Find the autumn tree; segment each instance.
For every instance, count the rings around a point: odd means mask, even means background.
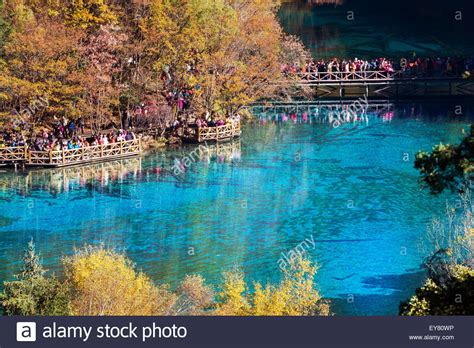
[[[32,122],[41,120],[48,125],[54,117],[75,118],[81,116],[97,131],[104,127],[127,126],[134,109],[144,102],[154,106],[155,127],[166,129],[177,116],[197,115],[217,117],[234,116],[247,104],[260,98],[274,96],[282,62],[303,56],[302,50],[296,39],[289,43],[277,19],[278,2],[273,0],[79,0],[6,0],[0,14],[0,112],[5,116],[26,109],[40,97],[49,101],[47,108],[34,109]]]
[[[280,61],[284,64],[295,65],[299,65],[301,66],[307,63],[311,58],[311,53],[307,49],[300,38],[296,36],[292,35],[284,35],[281,41],[280,56]]]
[[[118,27],[110,26],[102,26],[92,34],[88,35],[78,48],[80,60],[80,67],[77,72],[75,77],[77,82],[82,88],[83,93],[78,103],[80,109],[88,118],[92,129],[97,132],[111,125],[120,126],[119,107],[121,90],[120,86],[117,82],[116,76],[120,71],[119,63],[121,46],[126,37]]]
[[[72,290],[72,314],[77,315],[107,316],[168,315],[172,313],[172,308],[176,300],[176,296],[170,292],[167,286],[156,286],[144,273],[136,271],[134,265],[124,255],[102,247],[87,247],[77,251],[74,255],[64,260],[66,280]]]
[[[76,45],[82,36],[79,32],[64,25],[60,19],[41,12],[34,12],[33,9],[22,3],[7,2],[3,14],[11,26],[3,51],[3,58],[4,64],[0,64],[0,99],[3,116],[11,116],[14,111],[19,112],[26,109],[33,109],[30,122],[49,121],[54,117],[76,114],[76,99],[81,89],[70,77],[77,67]],[[38,99],[46,101],[46,107],[40,108],[32,107]]]
[[[276,15],[278,8],[277,3],[272,0],[249,1],[245,0],[234,1],[154,0],[150,6],[150,16],[145,19],[140,27],[148,45],[145,49],[149,60],[153,61],[154,72],[161,78],[162,84],[156,84],[157,91],[165,94],[171,101],[176,109],[179,94],[189,90],[192,94],[193,110],[196,114],[230,116],[235,115],[243,106],[264,96],[271,96],[275,89],[275,81],[280,77],[280,45],[283,34]]]
[[[300,257],[291,263],[288,268],[283,271],[283,277],[279,284],[275,285],[269,284],[265,286],[258,282],[254,283],[254,293],[250,292],[249,288],[244,279],[244,275],[241,271],[237,270],[224,274],[224,283],[219,298],[216,314],[223,315],[229,315],[244,316],[248,315],[257,316],[265,315],[274,316],[303,316],[326,315],[330,314],[329,304],[323,300],[315,287],[314,278],[317,270],[317,266],[311,263],[311,261],[302,257]]]
[[[4,15],[3,8],[4,4],[0,2],[0,57],[4,56],[3,55],[3,51],[5,43],[5,41],[8,36],[10,29],[9,23],[5,20]]]
[[[437,279],[427,279],[424,285],[416,290],[416,293],[407,301],[400,303],[400,315],[413,316],[431,316],[464,315],[474,315],[474,270],[468,266],[457,265],[452,267],[450,271],[451,275],[442,285]]]
[[[191,80],[197,63],[200,59],[201,54],[205,48],[204,38],[201,32],[202,27],[199,20],[201,14],[194,9],[198,1],[182,0],[153,0],[149,6],[150,15],[143,19],[140,25],[141,33],[146,43],[144,50],[145,59],[150,62],[153,70],[148,72],[153,76],[150,87],[154,90],[154,96],[168,101],[174,109],[176,115],[178,113],[179,95],[185,91],[193,88]]]
[[[214,291],[210,286],[206,285],[203,277],[199,275],[187,275],[185,278],[176,289],[177,299],[173,307],[173,313],[177,315],[201,315],[214,306],[215,302],[215,295]]]
[[[101,246],[86,246],[70,256],[63,259],[64,277],[59,279],[54,276],[47,276],[33,242],[29,242],[23,258],[23,266],[15,281],[4,283],[4,290],[0,297],[0,305],[6,315],[59,315],[104,316],[205,315],[257,316],[261,315],[282,316],[311,315],[329,315],[329,304],[323,300],[315,287],[314,278],[317,267],[305,258],[299,258],[293,261],[283,273],[281,281],[276,285],[268,284],[264,286],[260,282],[253,283],[253,290],[247,283],[243,272],[237,269],[224,273],[220,292],[216,295],[213,288],[207,284],[201,275],[187,275],[172,292],[169,285],[155,285],[144,272],[137,271],[135,265],[123,254]]]
[[[276,13],[278,9],[277,2],[270,0],[261,0],[255,1],[240,0],[226,2],[231,8],[227,10],[235,16],[235,21],[230,22],[227,29],[220,28],[221,32],[227,33],[223,40],[219,38],[218,43],[214,50],[210,51],[203,62],[200,71],[196,103],[201,106],[201,110],[210,113],[219,113],[232,116],[238,113],[242,107],[263,97],[271,97],[275,91],[277,80],[280,76],[280,70],[281,66],[279,53],[281,48],[282,29],[277,20]]]
[[[249,302],[248,295],[249,289],[245,279],[245,274],[239,269],[237,268],[231,271],[223,273],[223,282],[221,291],[218,295],[218,305],[215,314],[220,315],[244,316],[249,314],[251,310],[251,305]]]
[[[85,29],[88,29],[92,27],[97,27],[111,25],[117,23],[117,17],[110,5],[110,1],[104,0],[69,0],[65,1],[62,1],[58,13],[63,13],[66,23],[75,26]]]

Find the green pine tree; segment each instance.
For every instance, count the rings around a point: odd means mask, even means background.
[[[46,271],[41,264],[40,255],[36,253],[36,248],[33,239],[31,239],[27,247],[24,252],[23,261],[23,268],[21,273],[16,277],[20,280],[24,280],[33,278],[38,277],[42,277],[46,272]]]
[[[23,264],[21,272],[14,277],[18,280],[4,283],[3,293],[0,294],[0,307],[4,315],[33,316],[55,316],[68,315],[70,311],[69,289],[65,284],[61,282],[53,275],[49,277],[45,277],[46,271],[41,264],[40,257],[36,252],[34,241],[32,239],[28,244],[23,257]]]

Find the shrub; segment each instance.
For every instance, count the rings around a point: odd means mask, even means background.
[[[241,316],[248,315],[250,308],[246,293],[248,292],[248,287],[245,281],[243,272],[239,269],[235,269],[231,271],[223,273],[223,281],[222,290],[218,296],[218,303],[217,308],[214,314],[221,315],[228,315]]]
[[[250,293],[244,279],[244,274],[240,271],[235,271],[224,274],[224,283],[222,291],[219,296],[220,300],[216,313],[220,315],[233,315],[242,316],[246,315],[257,316],[267,315],[268,316],[295,316],[330,315],[329,304],[321,299],[319,292],[315,289],[314,277],[317,270],[317,266],[313,264],[307,259],[300,257],[290,265],[290,267],[284,271],[283,278],[278,285],[269,285],[263,286],[259,283],[254,284],[254,292]]]
[[[466,185],[470,185],[470,181],[473,179],[474,161],[474,125],[472,125],[470,134],[458,146],[441,144],[434,147],[432,152],[420,152],[416,155],[415,168],[419,170],[423,181],[433,194],[437,194],[442,192],[446,189],[454,190],[458,189],[462,191]]]
[[[201,315],[203,314],[214,305],[215,298],[215,294],[213,289],[205,284],[204,278],[199,275],[187,275],[176,291],[178,297],[173,309],[173,312],[178,315],[182,314],[187,315]]]
[[[23,268],[20,274],[15,276],[19,280],[4,283],[4,290],[0,297],[0,303],[5,315],[34,316],[57,316],[68,315],[70,311],[69,301],[70,301],[68,288],[57,279],[54,275],[50,277],[45,277],[46,270],[42,267],[39,255],[36,253],[34,241],[30,241],[23,257]]]
[[[74,255],[63,260],[65,281],[61,282],[55,276],[45,277],[45,271],[35,250],[34,243],[30,242],[24,256],[23,268],[17,276],[18,280],[5,283],[4,291],[0,296],[0,303],[5,314],[27,316],[47,315],[62,316],[70,315],[83,316],[144,316],[167,315],[206,315],[257,316],[263,315],[280,316],[329,315],[329,305],[320,298],[319,292],[315,288],[314,277],[318,268],[307,259],[299,258],[284,271],[281,282],[277,285],[254,283],[254,292],[250,291],[243,272],[237,269],[224,273],[221,291],[217,297],[212,287],[205,284],[204,278],[199,275],[187,275],[175,292],[171,292],[168,285],[156,285],[143,273],[135,270],[135,266],[125,255],[103,247],[88,246],[76,251]]]
[[[417,289],[415,295],[407,301],[400,304],[399,311],[401,315],[417,316],[428,315],[461,315],[474,314],[474,271],[472,267],[473,254],[472,239],[474,233],[473,224],[473,209],[471,193],[468,189],[461,197],[461,204],[456,211],[448,207],[444,219],[435,219],[428,230],[428,237],[431,241],[433,250],[425,262],[425,267],[428,273],[426,282],[421,288]]]
[[[409,300],[400,304],[400,314],[410,316],[439,315],[474,315],[474,270],[468,267],[459,265],[451,267],[451,277],[441,285],[436,279],[428,279],[422,288],[417,289],[416,294]]]
[[[81,250],[77,251],[75,255],[64,260],[66,279],[73,292],[72,309],[73,315],[96,316],[140,316],[167,315],[171,313],[172,307],[176,300],[176,296],[170,292],[167,286],[156,286],[144,273],[135,271],[134,266],[130,260],[120,253],[100,247],[87,247]]]

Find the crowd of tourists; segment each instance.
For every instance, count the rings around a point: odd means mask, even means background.
[[[236,116],[229,118],[222,118],[214,117],[216,118],[209,117],[205,118],[201,117],[199,117],[195,120],[195,124],[197,128],[218,127],[219,127],[227,125],[237,125],[240,121],[240,115],[236,115]]]
[[[102,145],[106,145],[123,141],[128,141],[136,139],[134,132],[130,130],[125,130],[111,131],[106,134],[96,134],[89,137],[84,136],[84,124],[81,118],[75,121],[64,119],[54,123],[50,130],[44,128],[38,132],[29,132],[20,124],[8,124],[0,133],[0,148],[11,147],[22,147],[27,146],[34,151],[47,151],[51,150],[56,151],[77,149],[91,146]],[[31,135],[27,136],[28,132]]]
[[[47,151],[51,150],[56,151],[78,149],[92,146],[113,144],[124,141],[128,141],[136,139],[136,135],[131,131],[124,130],[112,131],[106,134],[96,134],[89,138],[79,135],[75,135],[65,138],[56,136],[54,132],[49,132],[45,130],[41,133],[33,136],[29,146],[33,151]]]
[[[357,58],[351,59],[341,59],[335,58],[326,60],[322,59],[317,60],[313,59],[305,64],[295,64],[282,66],[282,72],[286,75],[292,75],[302,73],[345,73],[350,78],[350,73],[365,72],[382,72],[389,76],[395,72],[399,72],[402,76],[425,77],[461,77],[464,73],[465,77],[469,77],[474,68],[474,62],[473,58],[454,57],[427,57],[423,58],[419,57],[414,57],[409,59],[392,60],[387,58],[381,58],[366,60]],[[325,78],[332,78],[329,74]]]
[[[10,124],[3,128],[0,132],[0,148],[11,147],[24,147],[27,143],[27,139],[24,134],[26,129],[26,124],[20,123],[16,124]]]
[[[209,121],[204,120],[206,119],[201,118],[197,118],[196,121],[196,126],[199,128],[216,127],[225,126],[227,121],[230,125],[230,120],[226,121],[220,119],[216,121],[211,120]]]

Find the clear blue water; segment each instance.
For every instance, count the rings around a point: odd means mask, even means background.
[[[219,281],[221,272],[238,265],[243,267],[250,280],[275,281],[279,278],[278,261],[282,252],[287,252],[306,238],[314,238],[317,246],[307,252],[321,266],[316,281],[324,297],[333,299],[333,312],[342,315],[368,315],[397,314],[399,302],[409,296],[422,280],[423,274],[420,266],[424,255],[418,244],[425,239],[426,224],[435,216],[442,213],[446,203],[455,200],[453,193],[435,197],[420,188],[417,172],[413,168],[413,156],[420,149],[429,149],[438,142],[457,142],[469,122],[466,118],[448,117],[448,113],[422,111],[410,116],[410,109],[396,109],[394,114],[370,115],[368,123],[344,124],[337,128],[323,122],[278,124],[267,120],[272,115],[260,115],[260,121],[245,127],[242,141],[227,152],[197,161],[180,177],[163,174],[162,168],[192,151],[192,147],[160,152],[141,158],[95,166],[55,171],[39,171],[22,174],[0,173],[0,280],[8,280],[17,272],[22,250],[29,238],[33,236],[48,268],[58,271],[60,258],[87,243],[102,243],[126,251],[130,258],[156,281],[175,284],[187,274],[200,273],[213,284]],[[353,303],[346,301],[351,294],[355,297]],[[406,153],[410,161],[403,161]]]

